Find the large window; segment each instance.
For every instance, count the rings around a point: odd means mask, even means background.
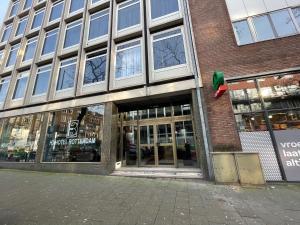
[[[108,31],[109,14],[109,10],[107,9],[90,15],[89,35],[88,39],[90,40],[94,39],[107,35]]]
[[[32,5],[33,0],[25,0],[24,6],[23,10],[24,8],[24,10],[30,8]]]
[[[152,19],[156,19],[161,17],[166,16],[179,11],[179,7],[178,0],[151,0],[151,17]]]
[[[43,21],[45,10],[44,8],[40,10],[35,12],[34,18],[32,24],[31,29],[36,29],[40,27],[41,27]]]
[[[2,78],[0,81],[0,103],[4,103],[5,99],[7,95],[8,90],[11,78],[12,77],[4,77],[6,78]]]
[[[36,153],[38,148],[38,144],[41,132],[41,126],[43,118],[42,114],[33,114],[35,115],[30,115],[10,118],[6,119],[1,119],[0,124],[2,123],[2,128],[0,125],[0,131],[2,130],[0,137],[0,161],[21,162],[35,162]]]
[[[77,20],[79,21],[76,21],[67,25],[66,31],[65,33],[64,48],[66,48],[74,46],[80,43],[81,34],[82,20]]]
[[[251,43],[253,43],[253,38],[247,21],[245,20],[241,21],[240,21],[233,23],[234,31],[236,35],[237,39],[239,45],[243,45]]]
[[[270,22],[269,17],[268,15],[264,15],[262,16],[254,17],[253,20],[254,25],[256,33],[256,36],[258,41],[262,41],[271,39],[275,37],[272,26]]]
[[[49,19],[49,23],[50,22],[60,19],[63,11],[64,2],[63,1],[59,1],[61,2],[54,3],[52,7]]]
[[[60,65],[58,81],[56,90],[60,91],[61,90],[72,88],[74,87],[74,80],[76,72],[76,70],[77,58],[70,58],[72,59],[68,59],[61,61]]]
[[[38,68],[37,74],[36,75],[35,84],[33,92],[33,96],[44,95],[46,94],[48,90],[49,82],[51,74],[52,67],[51,65],[48,65]]]
[[[42,54],[43,55],[49,54],[54,52],[56,48],[57,39],[58,33],[58,29],[55,29],[46,33],[43,47]]]
[[[117,79],[130,77],[133,76],[141,75],[142,71],[142,55],[141,42],[140,40],[136,40],[134,41],[117,45],[116,58],[115,78]]]
[[[20,21],[19,21],[15,36],[23,35],[25,31],[28,19],[28,17],[23,17],[25,18],[20,19]]]
[[[12,6],[10,13],[10,17],[17,15],[19,8],[19,1],[15,1]]]
[[[11,47],[8,59],[7,60],[6,67],[9,67],[15,65],[17,58],[20,45],[21,44],[17,44],[13,46],[11,46]]]
[[[118,5],[118,22],[117,29],[120,30],[121,30],[135,26],[140,24],[140,0],[131,0],[127,1]]]
[[[92,53],[87,55],[86,58],[85,70],[84,77],[84,85],[87,85],[104,81],[105,80],[106,68],[106,53],[96,52],[98,53]]]
[[[293,35],[294,33],[295,35],[297,31],[294,24],[290,14],[289,15],[289,11],[286,9],[278,11],[277,11],[270,14],[271,17],[275,28],[277,33],[279,37]]]
[[[70,6],[69,13],[72,13],[79,10],[84,8],[85,2],[85,0],[71,0]]]
[[[28,79],[29,75],[29,72],[24,72],[26,73],[19,74],[17,79],[16,86],[14,92],[13,97],[14,101],[16,99],[20,99],[24,98],[27,86]]]
[[[27,43],[25,51],[23,58],[23,62],[25,61],[32,60],[34,56],[35,52],[38,39],[38,37],[34,37],[34,38],[28,40]]]
[[[153,52],[154,70],[157,70],[169,67],[177,66],[179,65],[186,64],[186,60],[184,42],[183,38],[182,31],[179,27],[177,29],[154,35],[153,38]]]
[[[48,162],[100,162],[101,158],[103,127],[104,105],[96,105],[87,107],[70,109],[54,112],[52,112],[49,122],[45,147],[43,157],[43,161]]]
[[[1,42],[8,41],[12,30],[12,25],[10,24],[11,25],[7,25],[4,30],[1,40]]]

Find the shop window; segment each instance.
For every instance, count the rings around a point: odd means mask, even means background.
[[[9,67],[15,65],[17,58],[18,53],[20,45],[21,44],[17,44],[13,46],[11,46],[11,47],[8,59],[7,60],[6,67]]]
[[[24,10],[30,8],[32,5],[33,0],[25,0],[24,6],[23,10],[24,8]]]
[[[247,20],[243,20],[241,21],[235,22],[234,21],[233,26],[235,33],[238,44],[241,45],[249,44],[254,42]]]
[[[74,82],[76,71],[77,58],[70,58],[72,59],[68,59],[61,61],[60,65],[58,81],[56,90],[59,91],[71,88],[75,87],[74,86]]]
[[[269,113],[269,118],[271,122],[273,130],[296,130],[300,131],[300,111],[298,110],[288,110],[290,111],[282,112],[283,111],[277,112],[273,112]]]
[[[177,66],[184,65],[186,64],[186,60],[184,42],[183,38],[182,31],[179,27],[177,29],[154,35],[153,38],[153,52],[154,70],[156,70]]]
[[[0,81],[0,105],[2,102],[3,104],[6,98],[10,82],[11,78],[12,77],[4,77],[6,78],[2,78]]]
[[[44,162],[100,162],[101,158],[103,131],[103,127],[104,105],[97,105],[83,108],[77,108],[71,111],[60,111],[52,112],[49,122],[43,159]]]
[[[264,100],[266,110],[267,109],[274,109],[295,108],[300,107],[300,74],[290,74],[286,75],[276,75],[269,77],[259,79],[258,81],[260,88],[261,95]]]
[[[12,30],[12,24],[8,25],[7,25],[4,30],[1,41],[2,42],[8,41]]]
[[[230,95],[232,102],[233,109],[234,113],[244,113],[254,111],[258,111],[262,110],[261,101],[259,97],[258,91],[255,84],[254,80],[246,80],[248,81],[243,81],[232,83],[229,84],[230,91]]]
[[[62,1],[58,2],[57,2],[52,5],[51,11],[49,19],[49,23],[50,22],[60,19],[63,11],[64,2]]]
[[[275,37],[272,26],[270,22],[269,16],[267,15],[261,15],[263,16],[258,16],[253,18],[253,23],[255,28],[257,40],[260,41],[262,41],[272,39]]]
[[[141,75],[142,73],[142,55],[141,42],[140,40],[136,40],[128,43],[124,43],[117,45],[116,58],[115,78],[117,79],[124,78]]]
[[[15,117],[7,119],[2,119],[1,121],[3,124],[2,131],[0,137],[0,161],[21,162],[35,162],[37,149],[38,149],[38,144],[41,132],[42,114],[34,114],[34,115]]]
[[[26,72],[24,73],[23,73],[19,75],[18,76],[15,89],[14,91],[13,98],[14,100],[19,99],[20,99],[24,98],[27,86],[27,85],[29,74],[30,73]]]
[[[90,15],[89,34],[89,35],[88,39],[90,40],[102,37],[108,34],[108,30],[109,14],[109,9],[98,12],[94,13],[95,14]]]
[[[141,18],[140,13],[140,0],[130,0],[128,1],[127,1],[118,5],[118,22],[117,27],[118,31],[129,28],[135,26],[139,25],[140,23]]]
[[[10,13],[10,17],[15,16],[17,15],[19,8],[19,1],[15,1],[12,5],[12,7]]]
[[[179,4],[178,0],[151,0],[151,18],[154,19],[155,19],[166,16],[179,11]]]
[[[174,116],[180,116],[187,115],[191,115],[191,106],[188,104],[184,104],[186,105],[176,105],[172,108],[174,108]]]
[[[44,8],[40,10],[35,12],[34,18],[32,24],[31,29],[36,29],[40,27],[41,27],[43,21],[45,10]]]
[[[48,90],[49,82],[51,74],[52,67],[51,65],[47,65],[39,68],[38,69],[36,76],[35,84],[33,92],[33,96],[44,95],[46,94]]]
[[[67,25],[66,31],[65,33],[64,48],[68,48],[76,45],[79,44],[81,36],[81,34],[82,20],[77,20],[79,21],[76,21]]]
[[[26,45],[25,52],[23,58],[23,62],[25,61],[32,60],[34,56],[37,44],[38,38],[39,37],[35,37],[33,38],[28,40]]]
[[[84,76],[84,85],[87,85],[101,82],[105,80],[106,70],[106,54],[100,53],[102,52],[96,52],[98,53],[93,53],[89,54],[86,56],[86,60]]]
[[[84,8],[85,0],[71,0],[69,11],[69,13],[72,13]]]
[[[276,31],[279,37],[287,36],[291,35],[296,34],[297,31],[294,24],[290,14],[289,15],[289,11],[286,9],[278,11],[276,11],[271,13],[270,15]]]
[[[28,17],[23,17],[25,18],[20,19],[20,21],[19,21],[15,36],[19,36],[24,34],[26,27],[28,19]]]
[[[299,27],[300,25],[300,7],[298,7],[293,9],[292,10],[293,14],[298,24]]]
[[[45,55],[53,53],[55,51],[56,47],[58,33],[58,29],[55,29],[46,33],[44,42],[43,46],[42,55]]]

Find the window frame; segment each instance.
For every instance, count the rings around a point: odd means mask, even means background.
[[[6,62],[5,66],[6,70],[8,70],[14,67],[16,62],[17,62],[19,55],[19,54],[21,43],[17,43],[17,44],[10,46],[10,48],[8,56],[6,60]],[[8,66],[7,64],[13,48],[15,49],[16,48],[17,50],[16,55],[16,59],[14,64]]]
[[[8,94],[11,81],[11,77],[12,78],[10,74],[9,76],[3,77],[0,78],[0,85],[3,85],[4,83],[8,83],[8,87],[6,93],[6,97],[5,95],[4,100],[2,103],[0,100],[0,106],[4,104],[6,102]]]
[[[42,8],[34,12],[33,18],[31,23],[30,30],[33,31],[40,29],[43,25],[43,23],[45,15],[46,10],[45,7]],[[43,16],[41,23],[41,25],[37,27],[33,28],[32,28],[34,21],[34,20],[37,15],[42,13],[42,11],[44,15]]]
[[[40,57],[46,57],[52,55],[56,52],[57,48],[57,46],[55,47],[54,51],[49,53],[43,54],[43,50],[45,45],[45,40],[46,42],[47,37],[52,36],[53,36],[55,32],[53,31],[57,31],[56,34],[56,46],[57,44],[59,35],[59,28],[54,28],[54,29],[47,31],[44,36],[43,41],[42,47],[41,50]],[[52,35],[48,35],[49,33],[53,33]]]
[[[92,52],[86,53],[84,57],[84,62],[83,71],[82,88],[83,90],[83,88],[95,86],[100,84],[100,85],[105,83],[107,78],[107,73],[108,67],[107,69],[108,54],[107,49],[100,49]],[[84,84],[85,74],[86,65],[87,59],[93,59],[99,57],[101,57],[104,56],[106,57],[105,70],[106,71],[105,74],[104,80],[102,81],[97,82],[88,84]],[[88,58],[88,55],[96,54],[99,53],[99,55]]]
[[[16,28],[15,32],[14,37],[17,38],[24,36],[25,32],[26,34],[26,30],[28,23],[28,16],[23,16],[25,17],[20,18],[16,27]],[[24,27],[24,32],[20,33],[22,34],[17,35],[17,33],[19,29],[20,24],[24,21],[26,20],[25,29]]]
[[[174,13],[167,14],[163,16],[158,17],[154,19],[152,17],[152,7],[151,0],[149,0],[149,18],[152,23],[154,23],[160,20],[165,20],[166,18],[170,18],[178,14],[180,15],[182,11],[181,0],[177,0],[178,4],[178,11],[176,12],[172,12]]]
[[[97,40],[102,40],[108,37],[110,32],[109,28],[110,26],[110,13],[109,8],[108,8],[92,13],[93,14],[89,13],[88,24],[88,28],[86,34],[87,32],[87,43],[89,43],[93,42]],[[92,19],[91,21],[92,16],[99,13],[100,14],[105,12],[103,11],[107,11],[107,15],[106,13],[93,19],[94,20],[105,16],[108,15],[108,33],[105,35],[98,37],[90,39],[89,38],[91,23]]]
[[[27,39],[26,44],[24,49],[24,53],[22,59],[22,64],[27,63],[33,60],[35,56],[36,51],[38,46],[38,36],[35,36],[29,39]],[[34,53],[32,59],[24,60],[26,52],[28,45],[29,44],[34,42],[36,42]]]
[[[151,59],[152,63],[151,68],[152,73],[156,73],[168,71],[175,69],[179,69],[185,67],[186,67],[189,65],[189,61],[187,45],[185,34],[183,26],[179,26],[179,27],[172,28],[170,29],[155,33],[151,34],[151,43],[150,41],[151,47],[150,51],[151,53]],[[155,70],[154,59],[154,43],[159,41],[174,37],[179,36],[181,35],[182,36],[185,54],[186,63],[185,64],[181,64],[169,67],[162,68]],[[158,35],[162,35],[162,34],[174,31],[180,29],[180,34],[176,34],[170,35],[166,37],[160,38],[158,40],[154,40],[154,37]]]
[[[84,26],[83,22],[83,18],[80,18],[80,19],[73,21],[67,24],[66,25],[64,31],[63,37],[62,40],[63,40],[62,45],[62,51],[67,51],[68,49],[72,49],[77,47],[81,44],[82,38],[83,26]],[[71,29],[78,26],[81,26],[79,37],[79,43],[77,43],[77,44],[66,47],[64,47],[66,39],[66,36],[68,29]],[[79,24],[76,24],[77,23]]]
[[[133,30],[137,29],[141,27],[143,22],[143,9],[142,4],[143,4],[141,0],[138,0],[138,2],[130,4],[130,5],[123,7],[126,8],[136,4],[140,4],[139,11],[140,9],[140,20],[139,24],[138,24],[118,30],[118,24],[119,14],[120,6],[125,4],[130,1],[135,1],[133,0],[128,0],[118,3],[116,9],[116,14],[115,18],[116,18],[115,26],[115,30],[116,34],[119,34],[129,32]]]
[[[53,68],[53,64],[51,63],[49,64],[48,64],[38,67],[35,73],[33,87],[32,91],[31,98],[36,98],[46,96],[48,93],[50,88],[51,78],[51,72]],[[36,85],[37,79],[39,72],[41,72],[40,70],[45,69],[43,68],[48,68],[48,67],[50,68],[46,70],[46,69],[42,71],[42,72],[46,72],[50,71],[49,80],[48,84],[47,85],[47,89],[45,93],[41,94],[34,95],[34,93]]]
[[[3,31],[1,38],[1,43],[5,43],[9,41],[12,34],[13,28],[13,24],[11,23],[7,25],[6,25]],[[5,32],[8,28],[12,29],[10,31],[10,33],[7,40],[2,41],[3,37],[5,33]]]
[[[58,71],[55,86],[55,92],[56,94],[70,91],[74,90],[76,85],[76,75],[78,76],[77,70],[78,66],[78,56],[74,56],[74,57],[64,59],[59,61]],[[74,83],[73,87],[63,89],[59,90],[57,90],[58,80],[59,82],[60,71],[62,67],[65,67],[75,64],[75,70],[74,79]],[[62,65],[63,62],[72,60],[75,59],[76,59],[76,62],[67,64],[63,66]]]
[[[10,9],[9,18],[11,18],[17,15],[18,15],[18,13],[20,10],[20,1],[18,0],[16,1],[14,1],[11,6]],[[16,12],[14,15],[11,15],[12,10],[15,5],[16,5],[19,4]]]
[[[115,49],[114,64],[113,70],[114,72],[112,76],[115,81],[120,81],[143,76],[145,67],[144,62],[144,53],[142,37],[140,38],[138,38],[124,42],[119,43],[115,45]],[[118,50],[116,49],[120,46],[125,45],[136,42],[138,41],[140,42],[139,47],[140,45],[141,51],[141,73],[128,76],[119,78],[116,78],[116,74],[117,56]],[[134,48],[134,47],[139,46],[137,45],[135,46],[133,46],[122,49],[121,51],[123,51]]]
[[[69,0],[69,3],[67,15],[70,16],[74,15],[81,12],[82,10],[83,12],[86,6],[87,0],[84,0],[84,3],[83,8],[81,8],[75,11],[71,12],[70,12],[72,1],[75,1],[73,0]]]
[[[12,95],[12,101],[14,102],[19,101],[25,99],[28,86],[29,82],[30,75],[30,71],[25,71],[23,72],[18,74],[17,77],[16,82],[14,86],[15,86],[14,91]],[[20,98],[14,98],[15,94],[15,93],[17,90],[17,85],[19,80],[24,78],[27,77],[27,79],[24,91],[24,96]]]
[[[49,11],[49,16],[47,22],[49,24],[55,23],[61,20],[62,16],[64,12],[65,2],[62,0],[61,1],[57,1],[52,3],[50,13]],[[62,4],[62,8],[60,17],[50,21],[52,12],[54,7],[60,4],[61,4]]]
[[[31,3],[26,9],[25,6],[28,0],[24,0],[24,2],[22,10],[25,11],[29,9],[33,6],[34,0],[31,0]]]

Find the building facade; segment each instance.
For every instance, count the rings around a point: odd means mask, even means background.
[[[214,151],[232,151],[259,152],[266,181],[299,181],[300,155],[300,43],[300,0],[241,0],[43,0],[16,0],[11,2],[1,30],[0,63],[0,167],[40,170],[109,174],[117,167],[149,167],[200,168],[207,179],[213,177],[210,153]],[[212,87],[212,77],[215,71],[223,72],[229,90],[217,100],[214,96],[215,92]]]
[[[205,127],[203,110],[199,106],[201,81],[197,71],[198,61],[195,54],[187,1],[177,0],[157,0],[153,1],[135,0],[120,1],[116,0],[19,0],[11,2],[1,32],[0,56],[1,60],[0,113],[0,167],[40,170],[108,174],[114,170],[116,165],[124,167],[147,167],[202,168],[205,172],[206,158],[204,148],[208,146],[203,137]]]
[[[241,150],[245,152],[259,152],[266,180],[271,181],[300,181],[300,166],[299,161],[300,125],[300,62],[300,0],[280,0],[276,1],[268,0],[201,0],[201,4],[196,0],[190,0],[190,6],[195,40],[201,71],[205,100],[208,114],[209,133],[214,151],[226,151]],[[212,87],[212,75],[215,71],[222,71],[225,75],[229,90],[226,94],[218,99],[214,99],[214,91]]]

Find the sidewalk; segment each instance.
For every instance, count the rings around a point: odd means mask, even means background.
[[[146,179],[142,178],[133,178],[68,174],[45,173],[5,170],[0,170],[0,225],[77,225],[81,224],[92,225],[178,225],[215,225],[226,224],[233,225],[237,224],[254,225],[300,225],[300,184],[283,184],[257,188],[243,188],[232,186],[215,185],[201,180]]]

